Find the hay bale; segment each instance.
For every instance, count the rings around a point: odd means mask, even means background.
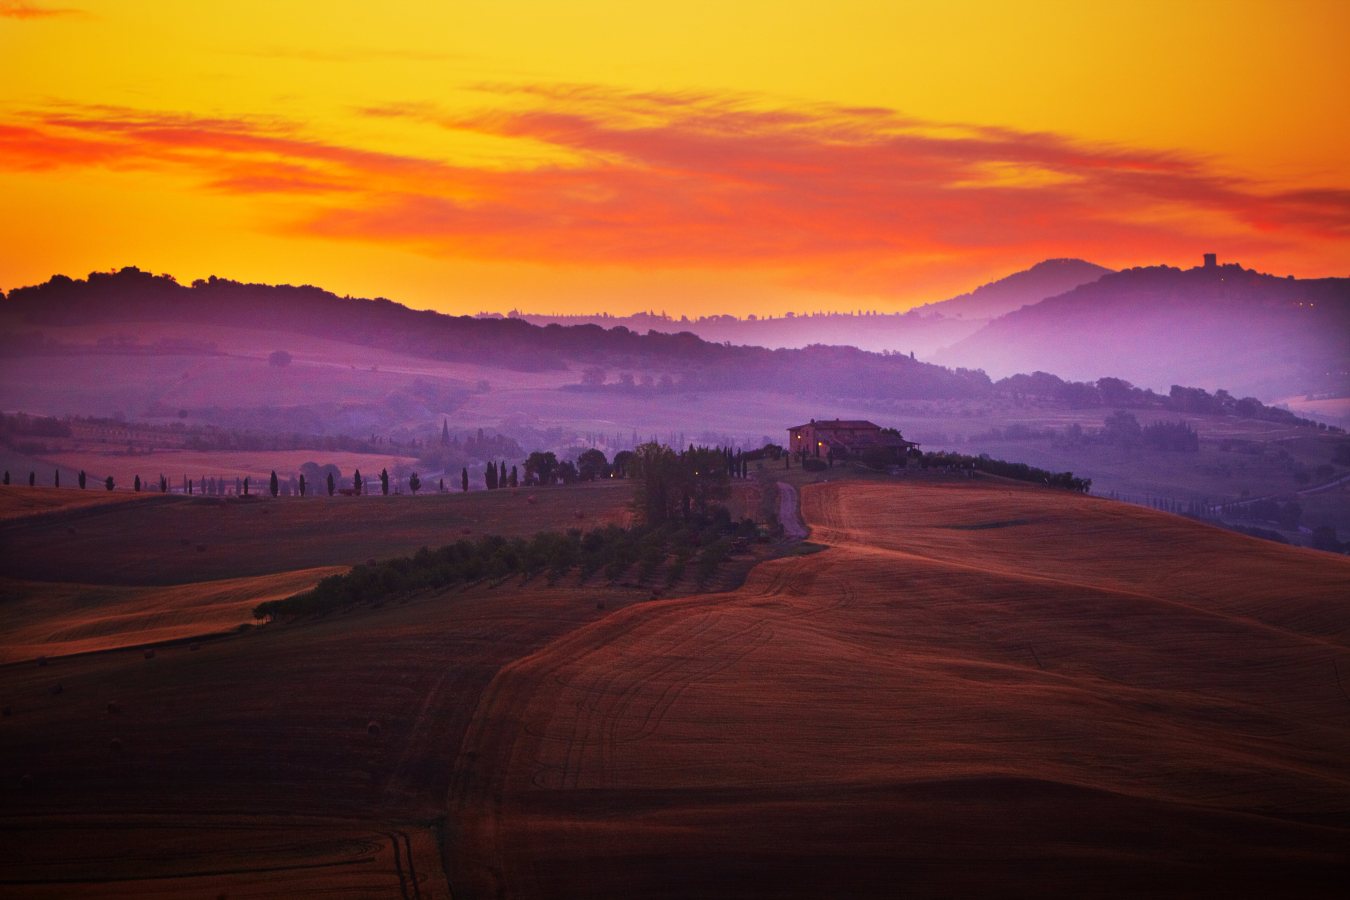
[[[598,610],[604,610],[606,607],[605,602],[602,600],[596,602],[595,608]]]
[[[585,514],[584,510],[578,509],[574,513],[574,517],[579,520],[585,519]]]
[[[36,660],[38,667],[44,667],[48,665],[48,660],[46,656],[39,656]]]
[[[114,737],[110,741],[109,745],[112,750],[120,753],[123,749],[122,741],[118,738]]]
[[[189,646],[189,651],[195,652],[200,649],[200,642],[192,642]]]
[[[118,714],[122,711],[120,705],[116,700],[109,700],[106,705],[106,712],[113,715]]]
[[[532,494],[527,497],[527,504],[533,505],[537,503],[537,496]]]
[[[368,736],[377,737],[381,734],[382,729],[379,722],[372,720],[367,725]]]

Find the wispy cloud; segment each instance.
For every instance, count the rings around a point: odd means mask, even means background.
[[[76,166],[185,169],[197,174],[204,189],[233,195],[289,197],[288,216],[273,227],[305,235],[404,246],[433,255],[560,264],[726,268],[758,267],[795,283],[862,292],[887,291],[919,273],[954,266],[1075,254],[1103,259],[1157,260],[1182,243],[1222,238],[1228,248],[1258,251],[1308,241],[1350,241],[1350,190],[1339,184],[1288,191],[1219,171],[1212,160],[1174,152],[1086,143],[1060,135],[913,119],[883,108],[767,105],[762,98],[706,93],[633,93],[586,86],[486,87],[494,108],[467,114],[420,105],[394,105],[364,110],[370,116],[401,117],[425,126],[547,146],[566,162],[491,169],[322,140],[294,123],[80,108],[22,118],[0,129],[0,166],[31,169]]]
[[[25,19],[38,19],[82,14],[84,10],[68,7],[53,7],[21,0],[0,0],[0,18]]]

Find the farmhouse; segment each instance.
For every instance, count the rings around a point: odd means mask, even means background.
[[[812,419],[809,423],[788,428],[788,451],[795,455],[805,454],[816,457],[846,458],[859,455],[872,448],[886,448],[898,456],[919,445],[905,440],[894,430],[884,430],[879,426],[867,420],[818,420]]]

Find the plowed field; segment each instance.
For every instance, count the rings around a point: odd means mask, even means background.
[[[0,667],[0,830],[0,892],[23,896],[280,896],[507,897],[1342,896],[1350,873],[1350,560],[1241,537],[1139,507],[985,481],[956,484],[827,483],[802,489],[803,518],[825,551],[760,564],[739,590],[665,601],[595,582],[480,587],[162,650],[152,659],[128,649]]]

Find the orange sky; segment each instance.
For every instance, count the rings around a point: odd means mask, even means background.
[[[489,0],[413,3],[0,0],[0,198],[0,289],[132,264],[188,281],[211,274],[251,281],[304,283],[451,312],[495,310],[705,313],[870,308],[893,310],[943,298],[1053,256],[1079,256],[1106,265],[1195,264],[1205,250],[1277,274],[1350,275],[1350,130],[1341,111],[1350,92],[1350,2],[1035,3],[765,2],[655,4]]]

